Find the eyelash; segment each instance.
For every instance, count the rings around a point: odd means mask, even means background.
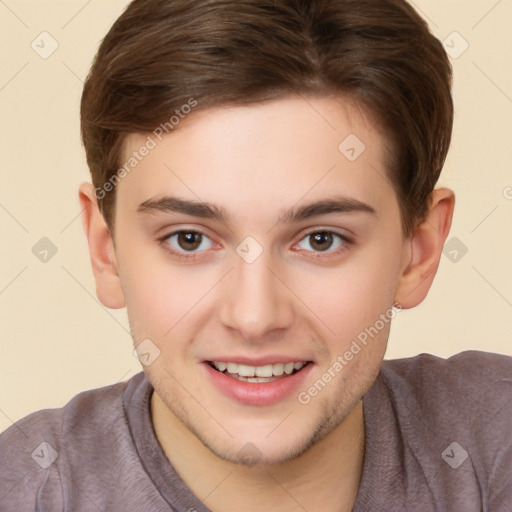
[[[342,246],[331,252],[328,248],[325,252],[319,251],[306,251],[313,254],[312,258],[321,258],[325,259],[334,256],[336,256],[345,251],[353,244],[353,240],[345,235],[332,230],[322,229],[318,229],[307,232],[294,246],[295,246],[312,235],[321,233],[326,234],[331,234],[341,240]],[[183,229],[174,231],[158,239],[159,242],[168,253],[179,260],[185,259],[189,261],[193,261],[202,253],[208,250],[204,250],[194,253],[180,252],[173,249],[167,241],[172,237],[184,233],[194,233],[211,240],[206,234],[200,231],[192,229],[188,230]]]

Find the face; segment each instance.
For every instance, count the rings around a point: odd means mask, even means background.
[[[385,352],[397,282],[406,261],[397,197],[387,179],[385,138],[361,110],[340,99],[291,98],[247,107],[218,108],[189,115],[174,132],[161,138],[142,160],[117,186],[115,237],[117,263],[135,345],[147,352],[145,371],[171,421],[179,421],[218,456],[236,462],[244,462],[250,442],[261,463],[277,463],[295,457],[338,427],[374,380]],[[126,147],[126,158],[147,142],[148,134],[129,136]]]

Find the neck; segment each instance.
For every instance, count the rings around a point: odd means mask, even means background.
[[[362,474],[365,441],[362,402],[358,401],[351,411],[337,428],[298,457],[284,463],[269,465],[242,466],[220,459],[201,443],[168,409],[157,395],[153,393],[151,406],[153,423],[157,437],[164,451],[178,473],[194,494],[214,512],[238,512],[242,509],[247,512],[264,512],[318,510],[337,512],[352,511]]]

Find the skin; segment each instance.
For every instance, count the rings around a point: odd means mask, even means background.
[[[151,405],[156,435],[168,457],[191,490],[214,511],[351,510],[357,495],[364,461],[364,420],[361,398],[374,381],[384,356],[389,332],[389,323],[307,404],[299,403],[296,392],[273,405],[247,405],[228,398],[211,385],[204,368],[204,360],[226,360],[225,355],[253,358],[278,355],[313,363],[298,392],[309,389],[350,346],[354,339],[397,303],[408,309],[422,302],[432,283],[451,222],[455,196],[447,188],[433,191],[427,216],[407,238],[402,231],[396,193],[388,180],[386,138],[369,115],[341,98],[290,98],[244,107],[216,108],[192,114],[167,136],[116,186],[115,241],[98,209],[91,184],[83,184],[79,192],[99,299],[109,308],[127,308],[135,346],[148,337],[161,353],[144,371],[155,389]],[[138,211],[143,202],[167,196],[210,203],[227,212],[225,222],[168,211]],[[278,220],[286,212],[314,202],[341,196],[364,203],[375,210],[326,213],[292,223]],[[189,229],[206,235],[192,260],[172,232]],[[367,148],[353,163],[337,149],[348,134],[356,134]],[[264,251],[253,263],[246,263],[235,250],[248,235],[254,238]],[[335,236],[319,247],[308,234],[329,231],[348,237],[349,242]],[[126,141],[126,156],[143,144],[148,134],[131,134]],[[242,456],[249,442],[255,451],[255,464],[246,465]],[[170,248],[186,256],[179,258],[169,252]]]

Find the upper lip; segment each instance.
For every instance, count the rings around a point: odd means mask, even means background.
[[[220,362],[228,362],[250,366],[266,366],[264,365],[283,363],[281,364],[302,362],[306,363],[312,361],[307,358],[299,358],[295,356],[274,355],[270,355],[262,357],[254,358],[243,356],[225,355],[227,356],[215,356],[204,361],[211,362],[215,361]]]

